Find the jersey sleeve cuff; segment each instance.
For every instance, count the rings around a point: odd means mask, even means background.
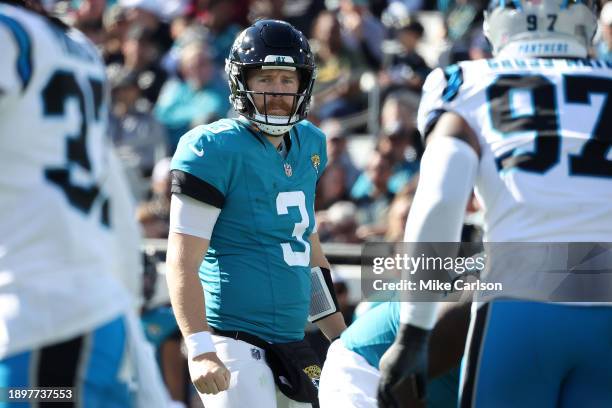
[[[203,180],[184,171],[174,169],[171,172],[172,182],[171,191],[172,193],[183,194],[197,200],[211,205],[219,209],[223,208],[225,201],[225,196],[217,188]]]

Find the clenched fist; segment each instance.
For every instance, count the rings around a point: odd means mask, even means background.
[[[205,394],[216,394],[229,388],[231,373],[214,352],[210,352],[199,355],[188,361],[189,370],[192,381],[198,392]]]

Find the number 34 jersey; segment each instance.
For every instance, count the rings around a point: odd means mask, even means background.
[[[205,293],[207,320],[216,329],[245,331],[272,342],[284,342],[302,339],[310,302],[310,247],[309,238],[315,225],[314,204],[316,183],[326,164],[325,138],[320,130],[307,121],[299,122],[290,132],[290,147],[285,159],[271,143],[241,120],[225,119],[209,125],[197,127],[182,137],[172,162],[173,192],[181,193],[221,209],[211,237],[209,249],[199,271]]]
[[[109,198],[108,182],[115,177],[108,172],[109,149],[106,132],[107,100],[104,90],[104,68],[93,45],[80,33],[72,30],[65,32],[44,18],[19,7],[0,5],[0,219],[0,359],[5,355],[73,336],[117,316],[128,304],[127,294],[112,275],[120,254],[116,254],[114,211],[118,208]]]
[[[612,64],[596,60],[544,59],[491,59],[465,62],[432,72],[426,81],[418,116],[419,128],[424,135],[443,111],[453,111],[465,119],[478,136],[482,151],[475,192],[485,211],[485,237],[488,242],[527,241],[570,242],[575,241],[612,242]]]

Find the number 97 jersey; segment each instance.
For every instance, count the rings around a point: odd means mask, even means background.
[[[310,235],[315,227],[314,202],[316,183],[326,164],[325,138],[321,131],[307,121],[300,122],[290,130],[290,139],[285,136],[285,145],[290,144],[287,156],[283,157],[267,139],[240,120],[227,119],[193,129],[181,138],[172,162],[173,192],[180,193],[221,209],[213,230],[208,251],[200,270],[200,278],[204,288],[208,323],[217,329],[245,331],[271,342],[288,342],[302,339],[310,302]]]
[[[491,59],[463,62],[443,70],[437,68],[426,80],[418,117],[420,131],[425,136],[442,112],[451,111],[463,117],[478,136],[482,151],[475,192],[485,211],[485,239],[490,242],[528,241],[570,242],[575,241],[612,242],[612,96],[612,65],[603,61],[570,59]]]

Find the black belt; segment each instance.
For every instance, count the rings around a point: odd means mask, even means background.
[[[268,343],[256,336],[249,333],[244,332],[240,331],[232,331],[220,330],[213,327],[209,325],[211,334],[225,337],[243,341],[262,349],[267,350]]]
[[[267,342],[252,334],[240,331],[231,331],[219,330],[209,325],[211,334],[243,341],[266,351],[265,359],[273,374],[275,383],[279,390],[291,400],[310,403],[315,408],[319,408],[317,395],[318,389],[318,378],[311,377],[305,368],[321,367],[314,352],[304,340],[295,342],[273,344]]]

